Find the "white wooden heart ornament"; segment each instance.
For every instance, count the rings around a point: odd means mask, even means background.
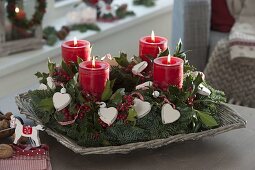
[[[49,88],[54,90],[56,87],[54,81],[52,77],[47,77],[47,84],[49,87]]]
[[[62,87],[61,92],[56,92],[53,96],[53,104],[56,110],[59,111],[63,109],[69,105],[71,101],[71,97],[70,94],[66,93],[66,89],[64,87],[63,89]]]
[[[164,104],[161,111],[161,115],[163,124],[173,123],[173,122],[177,121],[180,117],[180,112],[172,107],[171,105],[167,103],[168,104]]]
[[[39,86],[38,90],[47,90],[47,86],[45,84],[41,83]]]
[[[145,90],[149,88],[147,87],[151,87],[153,84],[153,82],[152,81],[149,81],[145,82],[136,86],[136,90],[143,89]]]
[[[137,113],[137,117],[140,118],[141,118],[147,115],[151,110],[151,104],[148,102],[143,101],[137,98],[135,98],[134,101],[134,108]]]
[[[106,108],[106,103],[104,102],[96,102],[96,104],[98,104],[100,108]]]
[[[108,63],[112,66],[118,66],[118,64],[115,59],[115,58],[110,55],[112,54],[106,54],[105,56],[101,58],[101,61],[104,61]]]
[[[117,109],[113,107],[109,107],[111,108],[99,108],[98,115],[99,115],[101,120],[109,126],[116,120],[118,113]]]
[[[141,75],[141,72],[146,69],[146,68],[148,65],[149,64],[145,61],[144,61],[142,62],[141,62],[135,65],[132,69],[132,73],[135,75]]]
[[[54,81],[52,77],[47,77],[46,79],[47,81],[47,85],[44,84],[42,83],[40,84],[38,89],[41,90],[47,90],[47,86],[48,85],[49,88],[55,90],[53,89],[57,89],[56,88]]]
[[[209,89],[202,84],[200,84],[198,88],[198,93],[204,96],[210,96],[211,92]]]

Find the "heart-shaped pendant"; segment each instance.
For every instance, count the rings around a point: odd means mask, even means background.
[[[47,84],[49,87],[49,88],[54,90],[56,87],[54,81],[52,77],[47,77]]]
[[[106,103],[104,102],[96,102],[96,104],[98,104],[100,108],[106,108]]]
[[[173,122],[177,121],[180,117],[180,112],[172,107],[171,105],[167,103],[168,104],[164,104],[161,111],[161,115],[163,124],[173,123]]]
[[[101,58],[101,61],[104,61],[108,63],[109,64],[111,65],[109,66],[118,66],[118,64],[115,59],[115,58],[110,55],[112,54],[106,54],[105,56]]]
[[[39,86],[38,90],[47,90],[47,86],[45,84],[41,83]]]
[[[132,73],[135,75],[141,75],[141,72],[146,69],[146,68],[148,65],[149,64],[145,61],[142,62],[137,64],[132,68]]]
[[[69,105],[71,101],[71,97],[70,94],[66,93],[66,89],[64,87],[63,89],[62,87],[61,92],[56,92],[53,96],[53,104],[56,110],[59,111],[63,109]]]
[[[140,90],[141,89],[145,90],[149,88],[147,87],[151,87],[153,84],[153,82],[152,81],[148,81],[146,82],[145,82],[136,86],[136,90]]]
[[[200,84],[198,88],[198,93],[204,96],[210,96],[211,92],[209,89],[202,84]]]
[[[137,113],[137,117],[140,118],[141,118],[147,115],[151,110],[151,104],[148,102],[143,101],[137,98],[135,98],[134,101],[134,108]]]
[[[109,107],[111,108],[100,108],[98,112],[98,116],[99,115],[101,120],[109,126],[116,120],[118,113],[117,109],[113,107]]]

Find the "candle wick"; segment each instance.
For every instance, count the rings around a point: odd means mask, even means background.
[[[167,58],[167,63],[170,64],[171,62],[171,55],[169,54]]]
[[[95,56],[93,56],[92,61],[92,68],[95,68]]]
[[[77,47],[78,43],[77,39],[78,38],[74,37],[74,42],[73,40],[74,46],[75,47]]]
[[[152,42],[155,43],[155,34],[153,30],[152,29],[151,38]]]

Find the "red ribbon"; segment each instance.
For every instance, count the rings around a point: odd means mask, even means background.
[[[49,147],[46,145],[42,145],[39,147],[33,147],[30,145],[11,145],[15,151],[15,152],[17,156],[19,155],[30,156],[45,155],[46,155],[47,151],[49,151]]]
[[[78,117],[80,111],[81,109],[81,105],[76,115],[73,120],[67,121],[58,121],[59,124],[63,126],[69,125],[74,123]]]
[[[144,101],[144,98],[141,93],[137,92],[134,92],[130,95],[133,96],[138,96],[140,100]]]

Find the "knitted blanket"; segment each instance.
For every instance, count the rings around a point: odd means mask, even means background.
[[[247,64],[253,64],[254,66],[255,58],[255,1],[253,0],[228,0],[229,9],[233,16],[235,16],[236,20],[235,24],[232,28],[229,38],[230,44],[230,53],[231,59],[237,59],[241,62],[243,62]]]
[[[206,67],[204,72],[207,80],[212,86],[216,88],[224,91],[226,95],[229,99],[234,99],[235,102],[252,107],[255,107],[255,69],[254,65],[248,65],[242,62],[241,63],[237,60],[231,60],[230,53],[230,42],[226,39],[222,39],[224,40],[219,41],[216,46],[212,54]]]

